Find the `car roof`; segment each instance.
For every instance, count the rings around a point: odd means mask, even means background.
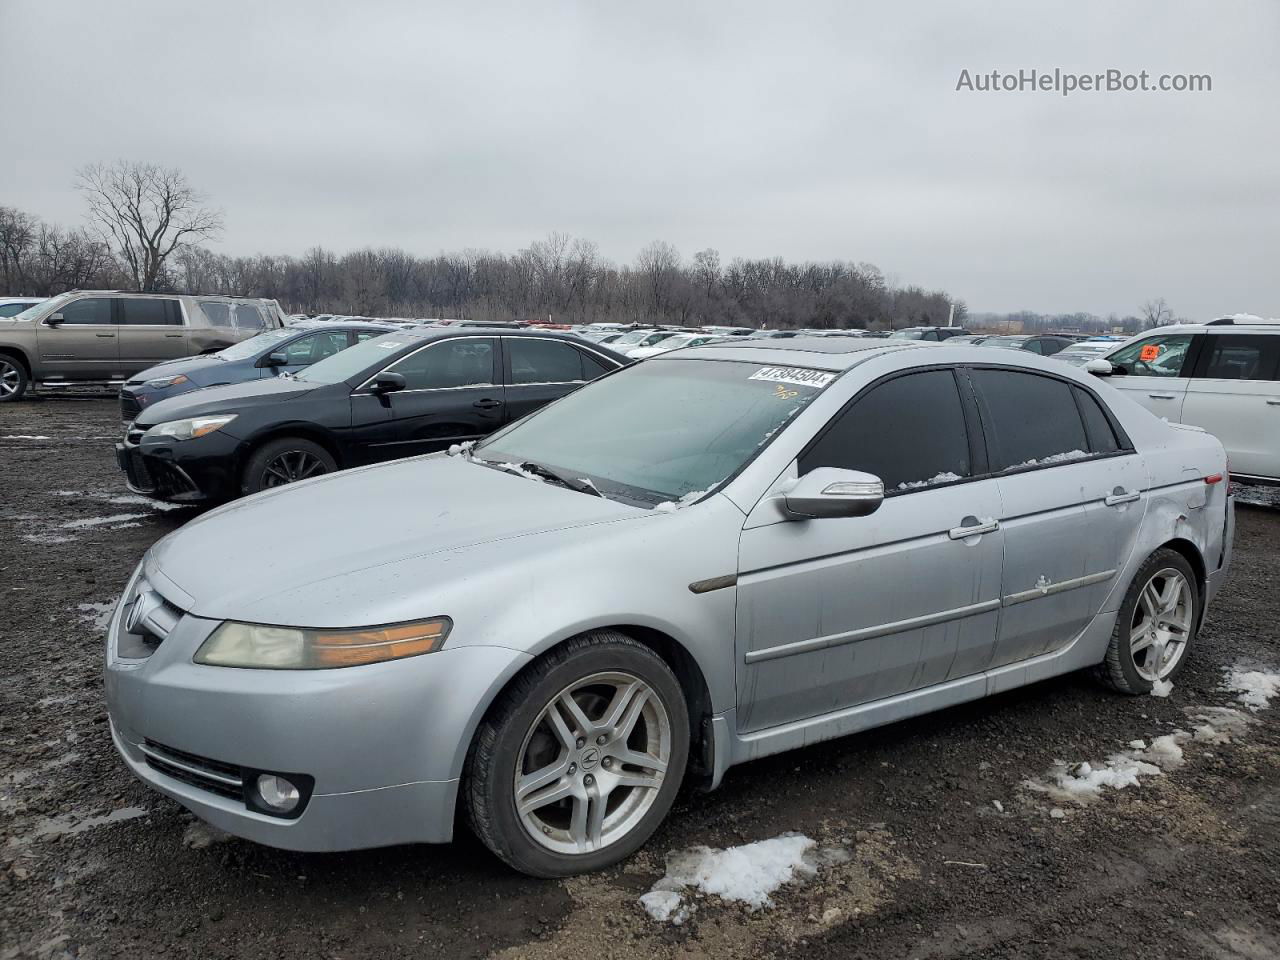
[[[1152,335],[1181,334],[1186,333],[1241,334],[1273,334],[1280,335],[1280,323],[1267,321],[1253,322],[1232,319],[1231,322],[1193,323],[1174,324],[1153,328],[1134,335],[1134,337],[1144,337]]]
[[[386,333],[402,338],[409,337],[415,342],[424,343],[434,340],[485,337],[523,338],[560,340],[601,353],[616,361],[625,363],[628,359],[623,354],[610,350],[608,344],[600,344],[572,332],[547,330],[536,328],[513,328],[453,326],[442,328],[421,326],[390,330]]]
[[[284,329],[301,330],[312,330],[316,329],[329,330],[341,330],[345,329],[360,330],[375,330],[385,332],[397,332],[400,328],[396,324],[377,321],[327,321],[311,319],[297,320],[287,325]]]
[[[843,337],[798,337],[791,338],[743,338],[686,348],[678,352],[681,359],[719,359],[843,371],[866,359],[904,349],[938,349],[942,344],[916,340]]]

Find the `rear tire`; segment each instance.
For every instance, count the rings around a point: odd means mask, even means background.
[[[241,487],[243,494],[251,494],[337,471],[336,459],[318,443],[299,437],[285,437],[270,441],[257,449],[250,457],[243,471]]]
[[[1116,691],[1133,695],[1150,694],[1156,681],[1170,681],[1182,671],[1189,657],[1199,626],[1202,600],[1197,578],[1189,562],[1177,551],[1162,547],[1149,556],[1135,576],[1121,605],[1105,659],[1096,669],[1096,674],[1103,683]]]
[[[561,877],[598,870],[623,860],[645,843],[669,812],[684,775],[690,740],[688,712],[681,685],[667,664],[649,648],[615,631],[594,631],[566,642],[532,664],[498,699],[474,737],[465,772],[463,790],[472,830],[493,853],[515,869],[537,877]]]
[[[9,354],[0,354],[0,403],[9,402],[16,402],[22,399],[29,385],[29,377],[25,368],[21,361]]]

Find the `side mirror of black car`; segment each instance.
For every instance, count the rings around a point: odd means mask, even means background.
[[[403,390],[407,387],[407,382],[404,376],[393,372],[382,372],[375,377],[371,386],[372,392],[380,395]]]

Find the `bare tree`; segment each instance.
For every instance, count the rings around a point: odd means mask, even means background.
[[[166,260],[171,254],[200,240],[211,239],[221,232],[223,224],[220,212],[205,205],[206,198],[190,185],[180,170],[144,163],[118,161],[111,165],[93,164],[78,171],[78,187],[89,202],[89,219],[107,243],[113,247],[124,262],[139,292],[155,291]]]
[[[1164,325],[1170,322],[1172,318],[1172,313],[1164,298],[1158,298],[1144,303],[1142,309],[1144,329],[1148,329]]]

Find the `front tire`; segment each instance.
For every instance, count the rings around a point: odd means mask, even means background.
[[[1189,562],[1179,552],[1164,547],[1154,552],[1137,572],[1121,605],[1105,659],[1097,669],[1097,675],[1107,685],[1121,693],[1149,694],[1157,681],[1170,682],[1185,666],[1199,626],[1202,601],[1197,578]]]
[[[254,451],[244,469],[241,486],[243,494],[250,494],[337,471],[337,463],[333,456],[317,443],[300,437],[285,437],[268,442]]]
[[[18,401],[24,396],[29,384],[29,378],[25,368],[22,363],[11,355],[0,354],[0,403]]]
[[[495,855],[516,869],[537,877],[562,877],[601,869],[625,859],[647,841],[669,811],[684,776],[690,741],[688,710],[680,684],[668,665],[649,648],[615,631],[595,631],[568,641],[531,665],[504,693],[476,732],[463,783],[472,830]]]

